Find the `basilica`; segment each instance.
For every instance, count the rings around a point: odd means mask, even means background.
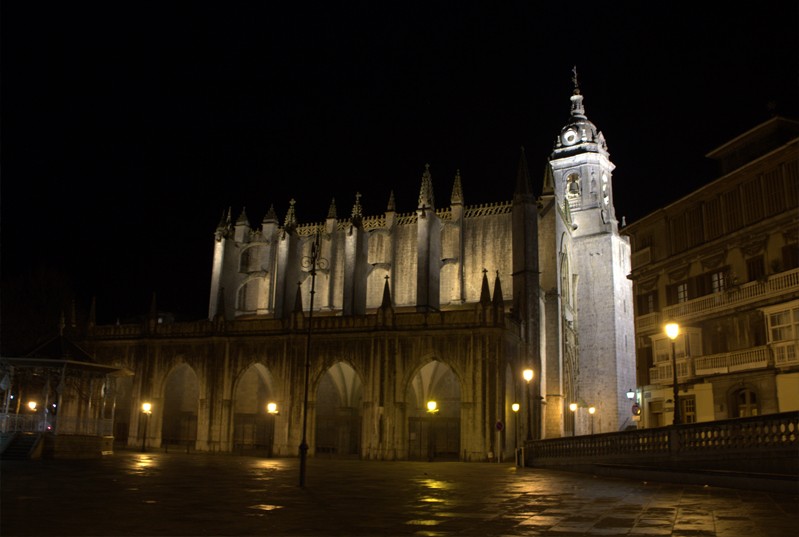
[[[522,149],[512,199],[470,206],[457,171],[444,181],[451,194],[444,204],[433,198],[434,165],[421,168],[417,207],[411,212],[398,211],[392,191],[387,192],[385,213],[364,215],[358,194],[347,207],[346,217],[333,201],[323,222],[298,222],[293,199],[280,219],[273,206],[256,226],[244,209],[226,211],[213,234],[213,254],[207,319],[193,322],[165,322],[154,307],[144,324],[90,325],[80,345],[100,363],[132,373],[96,385],[92,394],[105,419],[112,419],[115,442],[147,449],[182,449],[212,452],[259,452],[274,456],[296,456],[302,445],[309,455],[385,460],[502,460],[528,440],[623,430],[634,425],[626,393],[635,385],[635,349],[629,240],[620,234],[613,201],[613,165],[604,136],[588,118],[577,82],[568,104],[564,102],[564,124],[555,137],[545,177],[531,178]]]

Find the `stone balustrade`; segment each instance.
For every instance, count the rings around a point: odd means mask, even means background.
[[[618,432],[525,442],[525,462],[527,466],[544,467],[560,467],[580,470],[599,464],[614,464],[635,465],[678,470],[716,470],[741,471],[794,476],[799,480],[799,412],[787,412],[777,414]]]

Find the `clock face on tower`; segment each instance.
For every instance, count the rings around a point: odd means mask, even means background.
[[[562,141],[564,145],[570,145],[575,144],[578,138],[576,131],[570,128],[563,132],[562,137]]]

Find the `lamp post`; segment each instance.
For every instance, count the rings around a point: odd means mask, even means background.
[[[573,420],[572,434],[573,438],[575,436],[576,426],[577,425],[576,420],[576,412],[578,408],[578,407],[577,403],[571,403],[569,406],[570,411],[572,412]]]
[[[528,417],[527,436],[527,440],[530,441],[532,440],[532,423],[533,425],[532,414],[531,398],[530,389],[530,383],[534,376],[534,371],[528,368],[523,371],[523,377],[527,384],[526,394],[527,398]]]
[[[595,434],[594,433],[594,415],[596,411],[596,407],[591,406],[588,410],[591,417],[591,435]]]
[[[311,255],[302,257],[302,264],[303,268],[308,268],[311,276],[311,283],[309,301],[309,311],[305,363],[304,392],[302,430],[302,439],[299,447],[300,455],[300,474],[299,485],[304,488],[305,482],[307,454],[308,449],[307,438],[307,424],[311,346],[313,309],[315,290],[315,282],[317,269],[321,269],[326,268],[327,260],[319,257],[320,232],[317,228],[311,247]]]
[[[433,422],[433,418],[439,410],[437,407],[437,401],[431,400],[427,402],[427,413],[430,414],[429,424],[428,445],[428,460],[433,461],[435,453],[434,431]]]
[[[276,403],[270,402],[266,406],[267,412],[271,417],[269,426],[271,430],[269,431],[268,442],[268,456],[271,457],[273,453],[273,447],[275,438],[275,418],[279,413],[279,411]]]
[[[667,335],[671,341],[671,354],[673,374],[673,401],[674,405],[673,416],[673,425],[677,425],[681,423],[681,415],[679,399],[679,393],[675,344],[675,340],[679,334],[679,324],[672,322],[665,325],[665,330]]]
[[[514,414],[514,441],[515,447],[514,451],[515,459],[515,464],[519,467],[519,453],[518,440],[519,432],[518,413],[520,409],[520,403],[514,403],[510,406]]]
[[[146,442],[147,430],[150,417],[152,413],[152,405],[148,402],[144,402],[142,405],[142,412],[144,416],[144,425],[143,430],[141,451],[143,454],[146,450]]]
[[[515,427],[514,431],[515,449],[518,450],[518,434],[519,430],[518,421],[518,413],[520,409],[520,403],[514,403],[510,406],[514,414],[514,419]]]

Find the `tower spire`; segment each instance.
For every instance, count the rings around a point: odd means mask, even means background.
[[[434,196],[431,175],[429,169],[430,165],[429,164],[425,164],[425,170],[422,176],[422,182],[420,190],[418,205],[418,209],[428,209],[435,210]]]
[[[572,70],[573,75],[572,77],[572,81],[574,85],[573,93],[571,97],[571,115],[576,117],[585,118],[585,109],[583,103],[583,97],[580,90],[578,81],[576,64]]]
[[[529,171],[524,147],[522,145],[521,149],[517,173],[516,189],[514,197],[518,198],[523,201],[533,201],[533,195]]]

